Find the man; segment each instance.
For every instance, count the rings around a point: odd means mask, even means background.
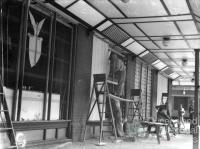
[[[169,112],[168,101],[166,101],[165,105],[161,105],[157,106],[156,107],[158,111],[157,112],[157,121],[160,122],[168,123],[169,125],[169,126],[173,132],[174,136],[175,134],[175,128],[174,124],[172,120]]]
[[[184,117],[185,111],[181,103],[180,106],[178,113],[179,119],[179,124],[178,129],[179,127],[179,134],[180,132],[181,123],[183,126],[183,130],[185,128],[184,121]]]
[[[190,126],[190,134],[192,134],[192,130],[194,127],[193,121],[194,117],[194,110],[192,104],[189,106],[189,112]]]
[[[111,53],[110,58],[110,73],[113,73],[118,82],[118,84],[115,88],[114,94],[117,96],[122,97],[124,96],[124,88],[126,76],[126,66],[125,66],[123,61],[120,59],[118,57],[115,53]],[[113,109],[115,120],[117,132],[118,136],[121,137],[124,135],[123,127],[122,114],[120,106],[120,101],[114,100],[112,106],[113,104]]]

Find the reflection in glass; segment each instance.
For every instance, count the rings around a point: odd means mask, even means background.
[[[67,110],[68,105],[67,104],[69,99],[68,96],[69,94],[68,89],[69,81],[69,77],[70,69],[69,71],[70,66],[70,62],[71,42],[71,28],[68,27],[61,23],[57,22],[56,27],[56,33],[55,48],[54,61],[53,76],[53,80],[51,100],[51,114],[50,118],[51,120],[60,119],[65,119],[67,118],[66,114],[68,109]]]
[[[1,65],[0,68],[1,72],[3,72],[4,87],[5,85],[4,91],[6,95],[7,105],[8,103],[9,114],[11,115],[12,104],[14,96],[14,92],[16,84],[16,79],[17,69],[16,71],[18,58],[19,44],[20,25],[21,15],[21,4],[17,5],[7,5],[6,3],[6,6],[4,10],[3,11],[3,65]],[[2,41],[1,39],[0,42]]]
[[[46,79],[47,64],[48,56],[47,58],[48,52],[49,37],[50,27],[50,18],[49,18],[41,13],[33,9],[29,9],[28,20],[27,41],[25,62],[24,75],[22,97],[21,116],[21,120],[42,120],[43,103],[44,99],[44,95]]]

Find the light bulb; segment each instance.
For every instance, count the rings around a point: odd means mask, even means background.
[[[186,93],[185,89],[184,87],[183,94],[184,96]]]

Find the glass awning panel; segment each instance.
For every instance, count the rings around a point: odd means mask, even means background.
[[[101,25],[97,28],[97,30],[102,31],[106,29],[107,28],[112,25],[112,22],[108,21],[107,21]]]
[[[167,13],[161,3],[160,0],[130,0],[128,4],[123,2],[119,0],[112,0],[112,2],[114,2],[116,6],[120,8],[120,9],[126,16],[131,17],[135,17],[152,16],[158,16],[167,15]],[[142,8],[144,9],[141,9]]]
[[[165,3],[171,14],[175,15],[176,14],[186,14],[190,13],[190,11],[187,4],[186,0],[164,0]]]
[[[79,0],[78,2],[71,6],[67,9],[69,11],[87,23],[92,26],[95,26],[96,25],[105,19],[106,18],[95,9],[82,0]]]
[[[141,53],[146,50],[145,48],[138,43],[137,42],[133,42],[133,43],[127,46],[126,48],[137,55]]]
[[[76,0],[55,0],[56,3],[65,8],[66,7],[75,1]]]

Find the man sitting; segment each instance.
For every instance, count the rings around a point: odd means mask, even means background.
[[[174,136],[175,134],[175,127],[173,122],[170,116],[168,106],[168,104],[167,101],[165,105],[162,105],[156,106],[157,111],[158,109],[157,114],[157,121],[160,122],[164,123],[168,123],[170,128],[172,129]]]

